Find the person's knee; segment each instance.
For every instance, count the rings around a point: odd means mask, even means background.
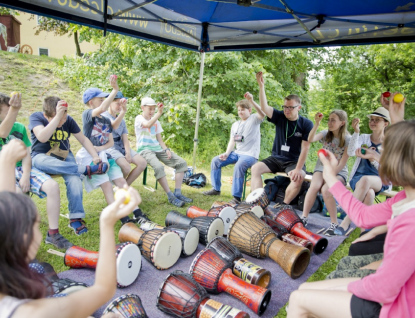
[[[154,175],[157,180],[165,176],[166,175],[164,170],[164,166],[160,164],[161,165],[157,165],[152,167],[154,171]]]
[[[137,168],[141,170],[143,170],[145,169],[147,165],[147,161],[142,157],[138,155],[137,155],[132,158],[132,161],[135,166],[136,165]]]
[[[259,162],[255,164],[251,167],[251,173],[253,177],[258,177],[262,175],[263,173],[263,163]]]
[[[187,163],[184,159],[180,158],[180,160],[178,162],[175,166],[176,171],[180,172],[184,172],[187,171],[187,167],[188,167]]]
[[[369,187],[369,179],[365,177],[362,177],[356,184],[356,189],[363,189]]]
[[[211,162],[211,168],[218,169],[220,169],[221,159],[220,161],[219,156],[217,156],[213,158]]]
[[[127,175],[131,170],[131,165],[125,160],[119,160],[118,159],[117,164],[121,169],[124,175]]]
[[[43,183],[41,188],[41,192],[42,191],[46,193],[48,197],[51,197],[60,196],[60,191],[58,183],[54,180],[53,179],[49,179]]]

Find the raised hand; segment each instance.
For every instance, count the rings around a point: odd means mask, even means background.
[[[257,74],[256,72],[256,78],[257,82],[260,87],[263,86],[264,86],[265,81],[264,83],[263,73],[262,72],[258,72]]]
[[[251,93],[247,92],[244,94],[245,99],[251,102],[252,100],[253,102],[253,95]]]
[[[119,89],[119,87],[117,81],[117,75],[111,75],[109,79],[110,83],[110,84],[113,89],[118,91]]]
[[[161,115],[163,112],[164,107],[163,103],[159,103],[157,104],[158,108],[158,113]]]
[[[22,94],[18,92],[13,92],[12,94],[11,92],[11,97],[9,103],[10,107],[15,108],[13,109],[19,110],[22,106],[21,100],[22,96]]]
[[[358,118],[354,118],[352,121],[352,127],[356,133],[360,133],[360,119]]]
[[[320,124],[320,123],[324,116],[321,112],[317,112],[315,115],[315,120],[316,124]]]
[[[394,97],[399,93],[397,91],[390,96],[389,101],[389,106],[387,109],[389,110],[389,114],[391,119],[391,123],[393,124],[404,120],[404,115],[406,98],[403,99],[403,101],[398,103],[394,101]]]

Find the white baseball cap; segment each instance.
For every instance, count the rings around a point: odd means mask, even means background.
[[[148,97],[144,97],[141,102],[141,106],[153,106],[157,105],[155,101],[152,98]]]

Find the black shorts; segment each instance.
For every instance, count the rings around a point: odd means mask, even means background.
[[[351,299],[350,307],[351,309],[351,314],[352,318],[378,318],[382,307],[379,303],[363,299],[360,298],[354,295],[353,295]]]
[[[271,156],[261,161],[270,169],[271,173],[283,172],[287,173],[295,169],[297,165],[297,162],[293,161],[283,161],[279,160],[274,157]],[[302,169],[302,170],[306,171],[305,164]]]

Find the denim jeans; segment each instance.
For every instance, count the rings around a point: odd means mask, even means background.
[[[69,217],[70,219],[79,218],[85,218],[85,213],[82,202],[83,198],[83,186],[79,169],[79,168],[71,151],[69,153],[65,161],[63,161],[45,154],[38,154],[32,158],[32,163],[35,168],[47,174],[56,175],[61,175],[64,179],[67,191]]]
[[[220,191],[221,187],[221,168],[231,164],[235,164],[233,176],[232,189],[232,195],[239,198],[242,196],[244,176],[246,171],[254,164],[258,161],[253,156],[241,155],[234,153],[236,152],[231,152],[227,159],[223,161],[219,159],[219,156],[214,157],[211,162],[211,180],[212,186],[215,190]]]

